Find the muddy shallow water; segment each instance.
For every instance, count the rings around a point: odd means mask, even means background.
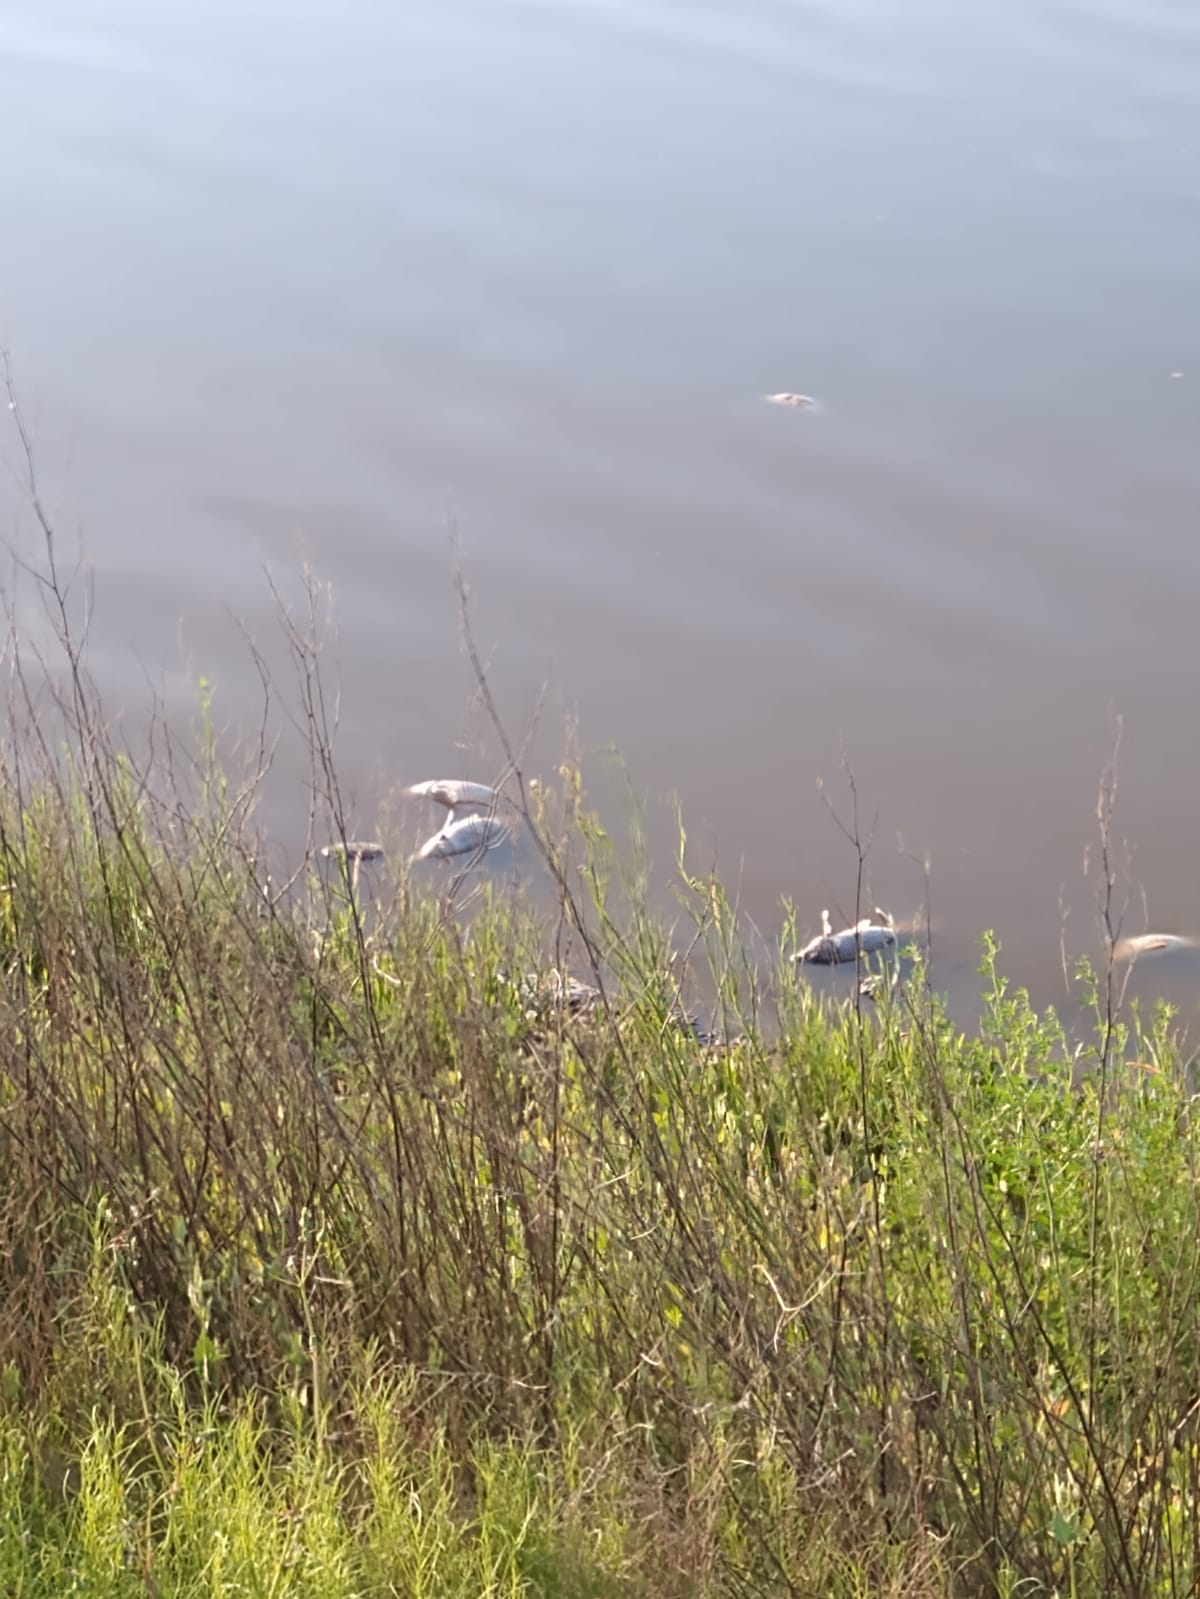
[[[279,655],[266,565],[288,586],[305,560],[337,591],[341,764],[361,830],[373,831],[384,793],[421,777],[495,775],[499,755],[476,711],[458,634],[448,530],[462,538],[480,642],[504,716],[523,733],[546,685],[529,761],[550,772],[576,728],[594,790],[618,832],[626,799],[606,749],[619,748],[664,877],[672,855],[671,795],[681,798],[698,864],[717,862],[757,927],[776,929],[785,895],[815,933],[822,905],[852,921],[856,864],[825,803],[848,815],[847,766],[873,837],[868,900],[909,916],[930,892],[946,982],[969,995],[980,930],[998,930],[1008,971],[1046,1001],[1063,995],[1059,948],[1094,950],[1093,881],[1082,873],[1115,715],[1124,718],[1116,832],[1134,848],[1132,929],[1200,934],[1195,621],[1200,584],[1200,200],[1200,10],[1189,0],[981,0],[981,4],[678,0],[344,5],[218,0],[202,8],[48,0],[0,22],[0,60],[12,137],[0,151],[0,336],[12,352],[55,520],[83,542],[96,573],[95,670],[116,703],[135,715],[149,675],[183,718],[203,673],[228,724],[254,717],[259,693],[240,627]],[[285,831],[295,826],[303,759],[282,749],[271,795]],[[1174,961],[1168,987],[1185,1009],[1200,1005],[1200,971]],[[6,529],[29,543],[14,487],[0,476]],[[779,392],[814,398],[813,407],[767,404]]]

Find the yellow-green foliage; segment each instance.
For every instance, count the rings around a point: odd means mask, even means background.
[[[1196,1137],[1186,1086],[1162,1028],[1138,1043],[1155,1070],[1122,1066],[1125,1037],[1101,1007],[1095,1046],[1073,1061],[1059,1025],[1007,991],[988,952],[988,1011],[977,1038],[958,1034],[919,981],[840,1012],[820,1008],[787,966],[768,991],[747,960],[719,885],[684,875],[683,891],[727,1044],[701,1044],[681,1018],[671,940],[639,901],[640,867],[616,897],[611,844],[578,816],[582,870],[555,856],[564,901],[557,927],[486,895],[461,922],[401,881],[386,904],[311,872],[287,897],[268,901],[221,784],[206,779],[198,809],[156,806],[126,764],[0,793],[0,1493],[0,1591],[16,1594],[439,1595],[1187,1593],[1198,1573],[1192,1535],[1200,1471],[1200,1256]],[[605,992],[577,1015],[525,973],[549,965],[548,949]]]

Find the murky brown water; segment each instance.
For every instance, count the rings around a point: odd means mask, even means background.
[[[183,710],[202,671],[234,722],[258,703],[234,614],[262,638],[274,627],[262,563],[286,576],[306,557],[337,586],[344,711],[339,754],[369,826],[376,794],[398,781],[492,767],[456,746],[478,736],[450,586],[447,522],[460,529],[495,687],[515,727],[549,683],[534,755],[550,765],[573,713],[585,747],[620,746],[668,863],[666,793],[681,795],[700,864],[715,856],[759,925],[773,928],[785,893],[815,930],[822,904],[853,910],[854,861],[817,792],[820,777],[844,810],[843,756],[875,828],[871,898],[906,913],[924,896],[913,854],[930,856],[937,937],[950,981],[969,985],[979,930],[997,928],[1011,974],[1056,999],[1061,900],[1073,949],[1094,947],[1091,892],[1080,871],[1115,711],[1124,716],[1118,831],[1133,842],[1154,928],[1200,933],[1200,673],[1195,640],[1200,561],[1200,8],[1191,0],[910,0],[576,0],[303,3],[44,0],[0,12],[6,136],[0,149],[0,313],[60,526],[82,530],[97,576],[96,663],[117,698],[136,708],[148,669]],[[817,396],[819,410],[774,408],[761,397],[785,389]]]

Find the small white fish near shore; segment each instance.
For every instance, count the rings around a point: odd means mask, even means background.
[[[876,908],[877,923],[865,917],[853,926],[834,933],[827,909],[822,911],[822,931],[792,957],[797,964],[813,964],[830,965],[856,961],[862,955],[871,955],[894,949],[896,942],[896,933],[892,918]]]
[[[343,858],[356,865],[376,862],[384,857],[383,845],[373,841],[348,840],[344,842],[336,842],[324,845],[318,852],[323,859]]]
[[[347,875],[351,891],[357,892],[362,868],[378,862],[384,858],[385,851],[382,845],[376,841],[354,840],[337,840],[321,847],[318,853],[321,860],[338,862],[344,879]]]

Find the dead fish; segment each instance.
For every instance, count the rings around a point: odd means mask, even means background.
[[[435,858],[446,859],[466,854],[482,853],[497,847],[509,838],[509,828],[504,822],[492,816],[471,813],[454,820],[452,812],[442,829],[423,844],[411,858],[411,862]]]
[[[325,859],[341,857],[355,864],[375,862],[383,858],[384,854],[383,846],[377,842],[357,841],[347,841],[330,843],[322,847],[319,852],[320,856]]]
[[[452,818],[456,809],[467,807],[479,807],[494,810],[500,804],[500,796],[497,790],[484,784],[463,780],[430,780],[412,785],[404,791],[408,796],[429,799],[447,808]]]
[[[561,972],[553,967],[547,973],[528,972],[514,985],[520,999],[528,1008],[528,1013],[531,1017],[544,1010],[561,1009],[577,1014],[593,1009],[602,998],[600,989]]]
[[[1120,940],[1114,947],[1113,954],[1116,960],[1131,960],[1155,953],[1164,953],[1197,948],[1197,942],[1194,938],[1167,934],[1142,934]]]
[[[855,961],[862,954],[875,954],[893,948],[896,942],[896,934],[892,919],[876,907],[875,915],[882,919],[877,924],[864,917],[853,927],[833,933],[827,909],[822,911],[822,934],[814,938],[793,957],[796,963],[829,965]]]
[[[721,1033],[708,1026],[703,1017],[676,1004],[672,1009],[669,1020],[684,1033],[691,1036],[693,1040],[703,1048],[711,1048],[721,1045],[724,1041]]]
[[[816,408],[817,402],[813,397],[803,394],[788,392],[783,392],[764,396],[768,403],[796,408]]]

